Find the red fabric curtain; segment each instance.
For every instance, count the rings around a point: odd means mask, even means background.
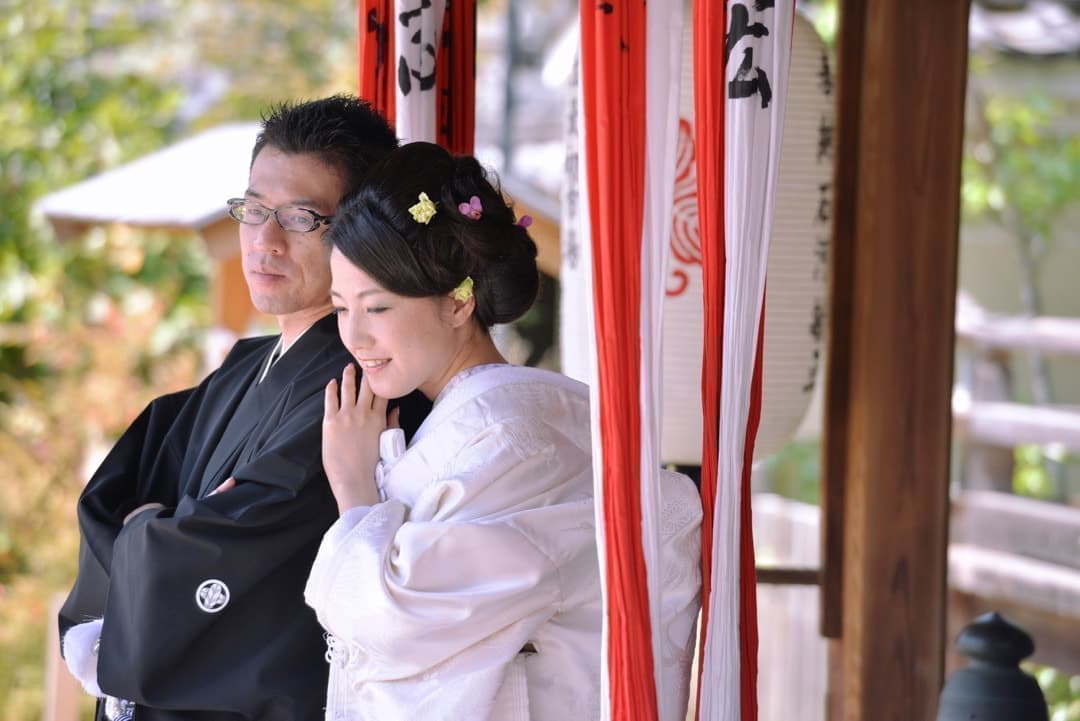
[[[474,149],[475,119],[476,0],[448,0],[439,47],[436,82],[438,102],[438,143],[456,154],[472,154]],[[359,95],[368,101],[393,124],[395,120],[396,70],[394,39],[394,0],[361,0],[358,4],[358,39]]]
[[[606,583],[608,591],[608,662],[611,717],[620,721],[655,721],[657,712],[646,571],[641,539],[640,438],[640,309],[644,179],[645,175],[645,28],[645,3],[587,3],[580,4],[582,77],[589,204],[593,245],[600,427],[603,450],[603,503]]]
[[[693,38],[695,119],[695,144],[697,155],[697,179],[698,217],[702,262],[704,344],[702,367],[703,445],[702,455],[701,490],[703,509],[701,546],[702,552],[702,611],[699,656],[703,656],[710,620],[709,610],[713,563],[712,552],[718,476],[720,396],[725,280],[724,205],[724,91],[726,84],[724,72],[724,33],[718,30],[726,27],[726,2],[714,0],[695,0],[692,15]],[[700,700],[703,684],[699,675],[698,714],[700,719]]]
[[[740,598],[739,621],[740,663],[740,691],[741,721],[756,721],[758,717],[757,695],[758,637],[756,594],[756,565],[753,535],[751,495],[751,474],[755,442],[762,412],[763,362],[764,321],[759,326],[748,416],[741,483],[740,532],[739,541],[740,563]],[[760,316],[764,319],[764,299]]]
[[[476,0],[448,0],[440,46],[436,84],[438,96],[438,143],[454,154],[471,155],[474,149],[475,115]]]
[[[369,102],[393,124],[395,117],[395,91],[393,18],[394,0],[360,0],[358,4],[358,50],[359,96]]]
[[[703,446],[701,488],[703,507],[702,540],[702,630],[699,650],[703,653],[710,627],[709,610],[713,563],[712,552],[718,477],[718,449],[724,328],[726,244],[725,229],[725,141],[724,108],[726,99],[725,34],[716,30],[728,26],[726,3],[718,0],[695,0],[693,10],[695,125],[695,144],[697,149],[698,217],[702,251],[702,273],[704,301],[704,340],[702,382],[703,422]],[[750,495],[750,477],[754,444],[761,413],[762,385],[762,362],[764,323],[759,325],[741,480],[739,554],[739,633],[740,721],[757,720],[757,654],[756,587]],[[698,706],[705,681],[699,677]]]

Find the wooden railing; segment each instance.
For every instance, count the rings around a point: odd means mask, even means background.
[[[951,540],[948,549],[948,637],[944,640],[949,671],[967,661],[956,655],[954,641],[961,628],[982,613],[995,609],[1026,630],[1035,641],[1036,651],[1031,660],[1074,674],[1080,674],[1080,509],[989,491],[962,491],[952,505]],[[760,642],[758,692],[760,721],[786,721],[795,707],[802,721],[820,721],[825,718],[827,650],[819,628],[819,591],[816,587],[758,585],[758,607]],[[817,564],[820,515],[818,507],[766,494],[754,495],[754,533],[761,563]]]
[[[967,490],[959,493],[952,508],[948,562],[949,576],[949,631],[952,638],[974,617],[991,610],[997,610],[1025,629],[1035,639],[1036,651],[1032,661],[1056,667],[1071,674],[1080,674],[1080,508],[1033,500],[994,491]],[[951,667],[961,661],[954,656],[948,660]]]
[[[957,342],[957,384],[953,399],[954,433],[959,450],[965,454],[976,454],[987,449],[1009,450],[1021,444],[1057,445],[1064,451],[1080,452],[1080,407],[1024,404],[1013,400],[1015,390],[1009,377],[1008,360],[1015,354],[1076,357],[1080,363],[1080,319],[1047,317],[1028,318],[988,313],[962,295],[957,302],[956,332]],[[1000,486],[1009,479],[992,479],[965,477],[964,486]]]
[[[1000,610],[1026,629],[1036,641],[1036,661],[1080,674],[1080,507],[1028,499],[1012,494],[1014,449],[1023,443],[1055,448],[1056,452],[1080,453],[1080,407],[1017,402],[1009,370],[1013,356],[1080,358],[1080,319],[1045,317],[1032,318],[990,314],[962,295],[957,301],[957,381],[953,404],[958,483],[952,507],[949,554],[949,630],[954,635],[972,618],[988,610]],[[1077,502],[1063,489],[1058,489],[1058,500]],[[951,656],[949,665],[957,665],[960,659]]]

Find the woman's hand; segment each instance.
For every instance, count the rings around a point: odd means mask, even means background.
[[[360,380],[359,394],[356,387],[356,367],[352,363],[345,368],[341,383],[340,400],[336,381],[331,380],[325,390],[322,448],[323,464],[333,493],[337,501],[340,513],[357,506],[373,505],[379,501],[375,480],[375,468],[379,458],[379,436],[387,427],[387,400],[374,395],[365,377]]]

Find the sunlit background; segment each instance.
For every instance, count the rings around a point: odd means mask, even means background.
[[[114,0],[0,0],[0,721],[39,719],[46,713],[51,688],[46,649],[54,642],[55,605],[75,576],[78,539],[74,510],[78,493],[111,442],[151,397],[196,383],[225,340],[211,333],[214,256],[199,233],[182,228],[139,229],[115,222],[68,229],[41,211],[42,198],[224,123],[257,121],[263,108],[280,101],[356,91],[356,8],[353,0]],[[1080,509],[1080,444],[1039,442],[1037,435],[979,434],[980,401],[1063,412],[1080,439],[1080,352],[988,343],[980,331],[988,318],[1080,318],[1080,5],[1073,0],[994,1],[972,5],[960,264],[954,484]],[[557,219],[564,169],[565,105],[575,66],[577,3],[566,0],[489,0],[479,4],[476,154],[516,192]],[[815,401],[794,440],[758,465],[755,480],[759,561],[816,564],[821,403]],[[796,588],[763,592],[762,609],[783,638],[763,637],[762,695],[762,720],[824,718],[824,646],[817,634],[816,589]],[[518,362],[559,369],[557,269],[547,269],[540,304],[500,338]],[[1080,720],[1080,675],[1080,649],[1072,648],[1074,667],[1036,667],[1056,721]],[[837,31],[835,1],[800,3],[830,47]],[[153,190],[167,200],[197,178],[161,177]],[[794,655],[813,667],[792,678],[767,663]],[[1061,329],[1062,346],[1076,348],[1080,325]],[[954,603],[968,602],[977,589],[953,586]],[[1080,625],[1080,599],[1071,619]],[[258,318],[244,331],[259,332]]]

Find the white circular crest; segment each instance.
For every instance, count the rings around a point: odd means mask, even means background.
[[[230,591],[225,583],[217,579],[207,579],[200,584],[195,595],[195,601],[200,610],[209,613],[216,613],[224,609],[230,599]]]

